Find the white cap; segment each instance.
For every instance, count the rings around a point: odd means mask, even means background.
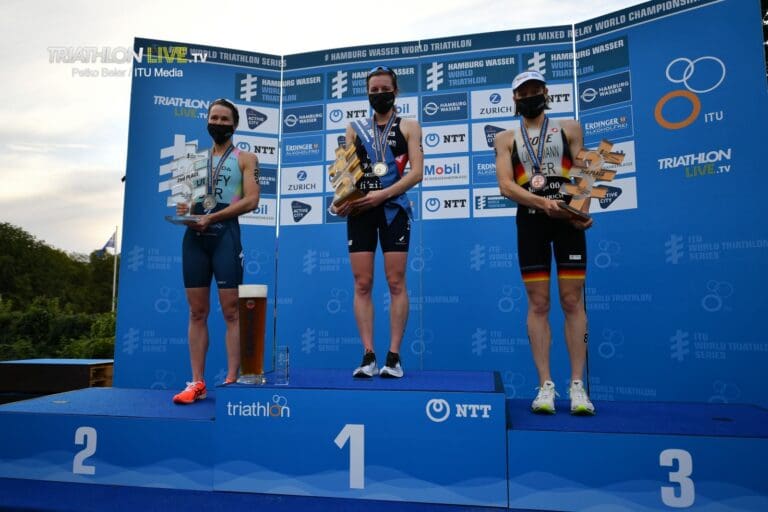
[[[539,81],[543,83],[547,83],[544,77],[540,72],[533,70],[528,70],[519,74],[513,79],[512,83],[512,87],[513,91],[526,82],[533,80]]]

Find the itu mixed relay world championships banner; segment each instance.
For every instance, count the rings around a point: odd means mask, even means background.
[[[590,376],[596,400],[674,400],[766,403],[759,390],[757,368],[766,362],[768,348],[754,319],[767,312],[758,287],[767,280],[761,263],[768,252],[768,230],[757,222],[759,204],[746,200],[747,184],[757,183],[758,131],[750,128],[767,113],[758,1],[654,1],[572,26],[541,28],[322,51],[283,57],[282,108],[279,113],[279,183],[275,191],[279,211],[277,338],[291,347],[293,365],[304,367],[354,367],[361,351],[352,311],[352,278],[348,263],[344,220],[327,214],[331,191],[326,174],[347,122],[370,114],[365,88],[366,72],[377,64],[396,68],[399,78],[398,114],[421,121],[425,156],[424,181],[409,194],[415,213],[407,278],[411,297],[410,319],[402,348],[405,369],[499,369],[509,396],[531,396],[537,383],[525,329],[525,294],[517,266],[514,218],[517,206],[498,194],[492,139],[501,130],[520,126],[512,104],[511,77],[525,69],[536,69],[547,76],[552,117],[580,118],[588,148],[607,138],[626,156],[606,198],[592,205],[596,225],[588,232],[589,266],[586,295],[590,329]],[[377,350],[382,356],[388,347],[388,290],[379,262],[374,286]],[[561,387],[569,376],[556,291],[553,286],[553,372]],[[233,93],[236,103],[250,104],[247,91],[227,85],[210,98]],[[186,346],[173,348],[179,361],[174,372],[186,374]],[[183,339],[184,301],[180,296],[176,336]],[[118,347],[125,342],[125,301],[120,312]],[[135,119],[147,106],[135,106],[136,76],[131,131]],[[259,111],[276,104],[261,98],[254,104]],[[701,34],[718,34],[717,44],[711,42]],[[220,69],[209,66],[218,83]]]

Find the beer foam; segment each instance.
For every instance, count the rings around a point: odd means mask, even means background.
[[[249,298],[266,298],[268,286],[264,284],[244,284],[238,286],[238,294],[240,298],[248,297]]]

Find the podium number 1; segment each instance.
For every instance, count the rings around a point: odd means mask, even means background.
[[[75,445],[85,445],[83,449],[76,454],[73,460],[73,465],[72,472],[75,474],[94,475],[96,470],[95,465],[88,465],[84,464],[85,460],[95,454],[97,446],[97,433],[96,429],[92,427],[82,426],[77,429],[75,435]]]
[[[338,448],[342,449],[349,439],[350,446],[349,453],[349,465],[350,469],[349,476],[349,487],[352,489],[364,489],[364,460],[365,456],[364,449],[364,425],[360,424],[346,424],[336,437],[334,441]]]
[[[673,467],[677,461],[677,471],[669,471],[669,482],[678,484],[678,488],[671,486],[661,486],[661,493],[662,502],[669,507],[678,508],[684,508],[693,505],[695,498],[695,488],[693,480],[689,478],[693,471],[693,464],[691,455],[688,451],[680,449],[666,449],[660,453],[660,466]]]

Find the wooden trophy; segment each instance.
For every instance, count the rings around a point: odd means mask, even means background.
[[[605,164],[621,164],[626,156],[622,153],[612,152],[613,143],[603,139],[596,150],[589,150],[582,148],[575,157],[584,162],[587,166],[574,166],[570,171],[570,176],[576,179],[573,183],[564,183],[561,187],[561,193],[573,196],[570,203],[558,202],[559,206],[569,212],[574,217],[584,221],[590,218],[588,211],[590,198],[602,199],[607,196],[608,188],[600,186],[593,186],[596,181],[610,182],[615,176],[618,171],[601,168]]]
[[[357,183],[364,176],[360,161],[356,154],[354,145],[350,145],[346,150],[341,144],[335,151],[336,159],[333,165],[329,168],[329,172],[331,183],[334,189],[333,205],[337,208],[347,202],[363,197],[365,194],[356,187]]]

